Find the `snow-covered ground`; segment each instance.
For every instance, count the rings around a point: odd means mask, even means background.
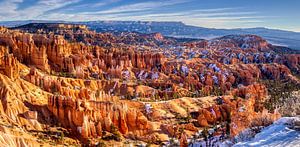
[[[219,142],[219,136],[216,136],[211,139],[212,146],[227,147],[281,147],[300,147],[300,130],[296,131],[295,129],[291,129],[294,127],[294,122],[299,122],[300,121],[300,117],[283,117],[276,121],[271,125],[265,128],[263,128],[261,132],[255,135],[255,137],[250,137],[254,135],[253,134],[250,129],[248,129],[244,131],[239,135],[235,137],[235,142],[237,142],[235,145],[231,140],[226,140],[223,142]],[[202,146],[204,147],[208,145],[206,144],[209,144],[202,140],[203,141],[197,141],[192,144],[189,145],[189,147],[198,147]]]
[[[293,122],[298,121],[300,121],[300,117],[283,117],[275,122],[271,125],[265,128],[259,133],[255,135],[255,137],[248,141],[242,142],[240,142],[234,145],[236,147],[242,147],[246,146],[261,147],[263,146],[268,147],[300,147],[300,131],[297,131],[289,128],[293,126]]]

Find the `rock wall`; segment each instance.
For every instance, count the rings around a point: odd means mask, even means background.
[[[19,73],[20,69],[19,66],[19,62],[13,55],[8,53],[8,48],[1,46],[0,47],[0,73],[1,73],[7,76],[12,79],[17,79],[19,77]]]
[[[51,112],[60,120],[64,127],[71,129],[79,135],[79,137],[85,140],[90,137],[101,137],[103,131],[112,132],[112,125],[118,128],[121,133],[125,135],[131,132],[137,135],[144,135],[150,133],[152,129],[152,125],[143,114],[137,110],[133,108],[129,108],[125,103],[112,103],[108,101],[89,101],[85,99],[72,99],[71,97],[59,96],[51,96],[48,101],[48,107]]]
[[[234,96],[241,97],[242,99],[238,98],[234,99],[231,97],[224,97],[216,99],[216,104],[213,105],[207,108],[200,109],[194,117],[197,118],[198,122],[200,126],[205,127],[216,124],[222,122],[227,122],[230,126],[230,134],[233,136],[239,133],[245,129],[249,127],[250,123],[256,118],[263,116],[270,117],[274,121],[280,117],[280,115],[278,112],[270,113],[266,111],[262,105],[264,101],[267,96],[267,90],[265,86],[260,84],[255,84],[247,86],[242,86],[232,91],[231,95]]]

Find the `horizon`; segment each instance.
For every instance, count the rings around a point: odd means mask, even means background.
[[[184,23],[186,22],[178,21],[149,21],[131,20],[102,20],[84,21],[73,21],[55,20],[32,20],[28,19],[30,20],[16,20],[4,21],[0,21],[0,23],[11,22],[15,22],[30,21],[29,23],[23,24],[21,25],[24,25],[32,23],[59,23],[57,24],[63,23],[67,24],[69,23],[73,23],[90,22],[150,22],[167,23],[181,23],[187,26],[200,27],[210,29],[226,30],[237,29],[265,29],[272,30],[285,31],[289,32],[300,33],[300,31],[289,30],[285,29],[276,28],[272,28],[261,26],[252,27],[248,27],[242,28],[243,27],[231,28],[221,28],[207,27],[192,25]]]
[[[291,31],[296,32],[300,32],[300,20],[295,19],[300,14],[300,10],[297,8],[300,6],[300,2],[295,0],[281,1],[274,1],[266,0],[262,1],[256,0],[250,1],[245,1],[229,0],[225,2],[220,0],[203,0],[201,4],[200,2],[195,0],[167,0],[163,1],[153,0],[134,0],[130,1],[126,0],[102,0],[100,1],[92,0],[22,0],[0,0],[0,7],[2,11],[0,14],[0,21],[37,20],[51,21],[60,20],[75,22],[84,21],[155,21],[160,22],[171,21],[182,22],[187,25],[210,28],[221,29],[265,28]]]

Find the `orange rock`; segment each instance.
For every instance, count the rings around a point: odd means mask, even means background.
[[[48,109],[60,120],[64,126],[68,128],[73,129],[74,132],[78,132],[78,127],[80,131],[79,134],[84,139],[91,137],[101,136],[103,130],[110,132],[113,124],[122,134],[126,134],[129,132],[134,132],[139,131],[140,136],[151,131],[152,129],[151,125],[143,114],[133,108],[127,109],[127,106],[123,104],[114,104],[105,102],[89,101],[86,99],[80,99],[72,100],[72,98],[66,98],[62,96],[51,96],[49,99]]]
[[[37,120],[38,119],[38,115],[37,111],[28,111],[24,113],[24,117],[28,119],[32,119]]]
[[[188,143],[186,134],[184,133],[182,133],[180,139],[180,147],[188,147]]]
[[[200,114],[197,119],[200,126],[203,127],[208,127],[209,125],[207,120],[203,114]]]
[[[18,60],[11,54],[9,55],[5,55],[1,56],[0,67],[0,73],[1,73],[9,77],[10,78],[15,79],[19,77],[19,73],[20,69]]]

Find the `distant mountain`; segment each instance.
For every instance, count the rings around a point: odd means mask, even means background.
[[[153,22],[131,21],[93,21],[89,22],[83,22],[91,28],[99,32],[106,31],[128,31],[132,32],[133,31],[145,33],[150,33],[159,32],[167,36],[177,37],[192,38],[199,38],[208,39],[227,35],[236,34],[253,34],[261,36],[269,41],[273,44],[276,44],[296,49],[300,49],[300,33],[296,32],[280,30],[261,28],[236,29],[220,29],[208,28],[192,26],[187,25],[181,22]]]
[[[288,47],[300,50],[300,32],[296,32],[280,30],[264,28],[257,28],[235,29],[219,29],[199,27],[187,25],[181,22],[164,22],[142,21],[98,21],[78,22],[52,21],[29,20],[27,21],[12,21],[0,22],[0,24],[9,27],[14,27],[19,25],[23,25],[29,23],[46,23],[44,22],[51,23],[74,23],[83,24],[87,25],[90,29],[96,30],[98,32],[131,32],[152,33],[159,32],[166,36],[185,38],[199,38],[208,39],[227,35],[236,34],[253,34],[261,36],[269,41],[270,43]]]
[[[31,23],[67,23],[66,21],[52,21],[48,20],[50,21],[46,20],[23,20],[19,21],[0,21],[0,26],[13,27],[15,27]],[[73,22],[68,22],[68,23],[72,23]]]

